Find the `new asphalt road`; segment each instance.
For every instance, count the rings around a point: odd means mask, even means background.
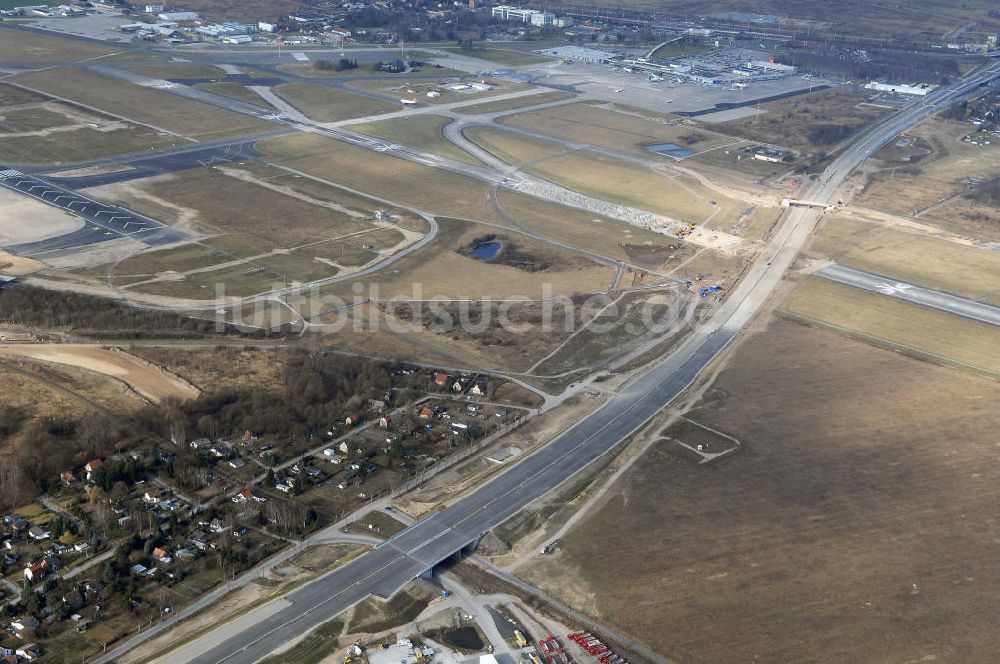
[[[878,293],[909,302],[1000,327],[1000,308],[992,305],[938,291],[839,265],[831,265],[818,270],[814,274],[823,278],[860,289]]]
[[[772,238],[729,297],[676,351],[627,384],[613,399],[548,444],[472,494],[443,511],[416,524],[350,564],[303,587],[231,625],[223,626],[169,657],[171,662],[250,664],[343,611],[370,594],[385,596],[547,493],[633,433],[678,396],[756,314],[774,290],[815,227],[820,213],[811,209],[790,209]],[[844,151],[801,197],[821,201],[831,201],[839,185],[851,170],[903,130],[997,76],[1000,64],[975,73],[952,87],[938,91],[870,131]],[[106,662],[139,642],[130,641],[95,661]]]
[[[6,250],[16,255],[35,256],[55,251],[59,251],[116,239],[128,238],[137,240],[148,246],[158,246],[186,239],[186,235],[161,223],[118,207],[97,201],[34,176],[0,166],[0,186],[7,188],[52,206],[60,208],[73,215],[82,218],[87,222],[83,228],[74,232],[49,239],[7,246]]]

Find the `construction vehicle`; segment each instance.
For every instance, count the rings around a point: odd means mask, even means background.
[[[528,646],[528,641],[524,636],[519,630],[515,630],[514,633],[515,642],[517,646],[522,648]]]
[[[695,226],[693,222],[681,220],[682,226],[681,228],[674,232],[674,236],[680,238],[686,237],[691,234]]]

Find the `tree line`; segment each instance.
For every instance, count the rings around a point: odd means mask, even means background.
[[[112,299],[83,294],[43,289],[19,283],[15,287],[0,291],[0,323],[26,327],[67,329],[98,338],[136,338],[154,335],[158,337],[201,337],[225,335],[253,336],[265,336],[264,331],[242,332],[230,325],[219,331],[215,321],[195,319],[174,313],[132,306]],[[271,335],[281,335],[285,331],[275,330]]]
[[[871,53],[868,59],[860,58],[850,51],[821,51],[794,50],[781,53],[781,63],[795,66],[802,70],[843,79],[883,80],[901,83],[907,82],[944,83],[961,73],[955,59],[926,54],[893,52],[884,51]]]

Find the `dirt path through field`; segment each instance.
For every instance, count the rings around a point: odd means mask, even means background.
[[[76,344],[42,345],[38,344],[0,345],[0,356],[10,356],[27,357],[43,361],[80,367],[110,376],[122,381],[151,401],[158,402],[169,396],[187,399],[198,397],[199,390],[175,375],[160,369],[122,351],[90,345]]]

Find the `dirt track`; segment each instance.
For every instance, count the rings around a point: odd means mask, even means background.
[[[148,364],[124,352],[88,345],[44,345],[0,345],[0,355],[28,357],[44,361],[80,367],[116,378],[122,381],[151,401],[158,402],[169,396],[187,399],[198,397],[198,390],[178,377]]]

